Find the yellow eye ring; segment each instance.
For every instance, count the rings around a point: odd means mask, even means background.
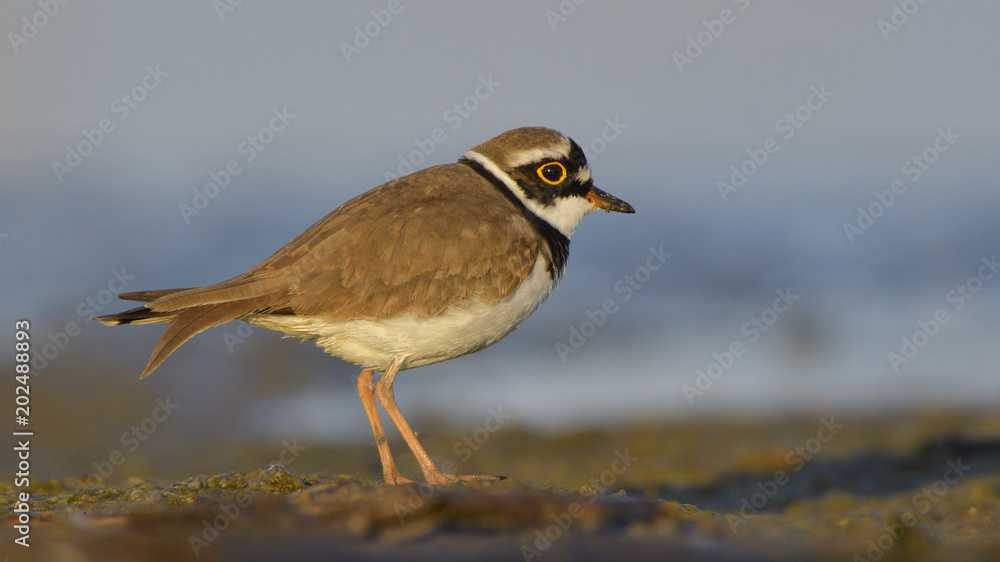
[[[546,183],[550,185],[557,185],[566,179],[567,173],[565,166],[559,162],[552,161],[541,166],[536,170],[539,177]]]

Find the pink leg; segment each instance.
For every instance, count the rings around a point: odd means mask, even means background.
[[[394,379],[398,371],[402,359],[397,357],[390,364],[376,385],[375,390],[380,402],[403,436],[419,464],[427,482],[432,485],[438,485],[463,480],[498,480],[502,477],[491,475],[457,475],[442,473],[431,459],[419,442],[416,434],[405,420],[395,401],[393,387]]]
[[[395,464],[388,445],[376,404],[374,376],[374,369],[366,369],[359,375],[357,383],[359,395],[373,432],[383,468],[384,479],[386,483],[396,485],[412,481],[401,476]]]

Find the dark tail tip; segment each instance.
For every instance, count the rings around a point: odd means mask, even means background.
[[[162,322],[169,321],[173,313],[165,312],[156,312],[144,306],[125,311],[117,314],[101,316],[94,318],[107,326],[113,326],[129,324],[138,324]]]

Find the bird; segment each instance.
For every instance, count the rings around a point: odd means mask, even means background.
[[[596,187],[582,146],[560,132],[546,127],[523,127],[507,131],[466,151],[457,162],[429,167],[389,181],[342,204],[255,267],[236,277],[209,286],[120,293],[121,299],[146,303],[123,312],[96,317],[104,325],[170,323],[155,347],[140,378],[150,375],[179,346],[205,329],[234,320],[315,342],[326,352],[361,367],[356,388],[373,433],[383,469],[383,482],[395,485],[413,482],[397,470],[376,405],[381,404],[413,453],[428,485],[440,485],[458,481],[495,480],[501,476],[444,474],[425,451],[395,401],[393,386],[397,373],[476,352],[499,341],[523,323],[552,292],[566,269],[570,238],[585,215],[595,210],[635,213],[632,205]]]

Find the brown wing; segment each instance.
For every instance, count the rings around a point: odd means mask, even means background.
[[[523,278],[527,277],[544,247],[524,217],[486,180],[462,164],[435,167],[384,185],[347,202],[241,278],[272,287],[267,298],[270,309],[310,315],[321,315],[332,320],[388,318],[407,312],[419,318],[437,315],[449,306],[473,301],[496,302],[509,296]]]

